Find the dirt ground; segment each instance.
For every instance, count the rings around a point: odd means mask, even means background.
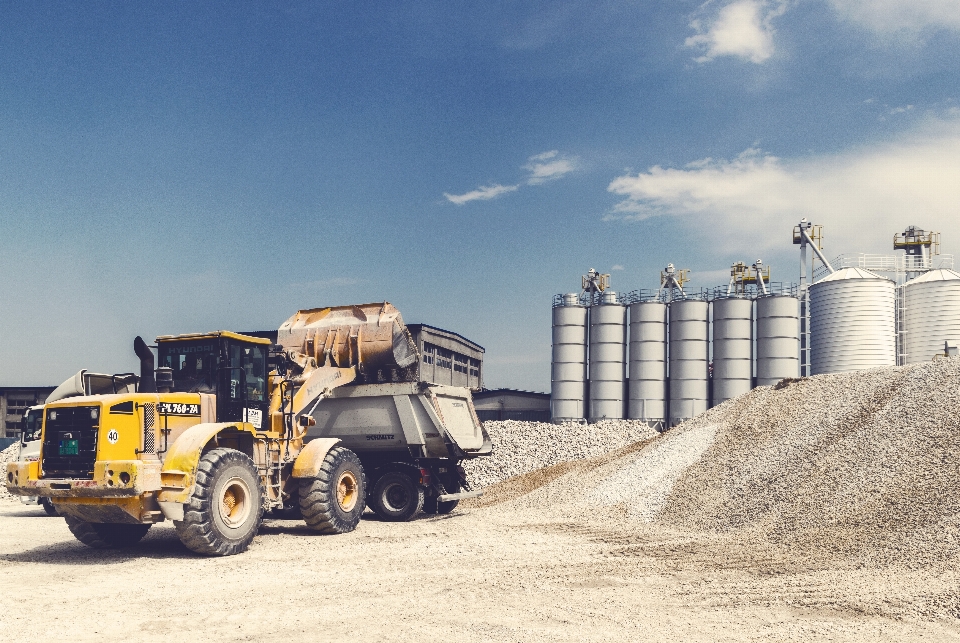
[[[918,592],[933,596],[955,596],[957,578],[936,576],[919,569],[853,569],[805,565],[803,559],[744,541],[740,547],[653,528],[629,527],[590,517],[549,518],[506,504],[463,508],[446,517],[426,516],[405,524],[381,523],[368,513],[355,533],[317,537],[296,521],[268,521],[246,554],[225,558],[202,558],[184,549],[170,526],[155,526],[139,546],[123,551],[94,551],[75,541],[60,518],[48,518],[40,507],[0,504],[0,578],[8,607],[0,613],[0,639],[95,641],[114,640],[167,641],[188,632],[195,641],[286,641],[331,640],[333,636],[357,636],[376,641],[897,641],[960,641],[960,620],[925,615]]]

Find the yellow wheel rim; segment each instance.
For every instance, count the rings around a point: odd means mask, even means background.
[[[344,471],[340,476],[337,482],[336,490],[337,502],[341,510],[348,513],[354,509],[358,501],[358,486],[357,479],[352,471]]]
[[[238,477],[230,479],[223,485],[219,504],[219,514],[224,524],[232,528],[238,527],[246,521],[250,514],[252,509],[251,494],[246,481]]]

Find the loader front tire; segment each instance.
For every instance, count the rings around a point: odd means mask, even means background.
[[[144,537],[151,526],[150,524],[102,523],[87,522],[70,515],[64,515],[65,522],[73,535],[82,543],[94,549],[106,549],[130,547],[137,544]]]
[[[338,534],[353,531],[358,524],[365,507],[366,491],[366,482],[364,472],[358,456],[351,450],[341,447],[333,447],[327,454],[316,477],[301,479],[299,485],[299,503],[303,518],[309,528],[320,533],[329,534]]]
[[[256,466],[250,457],[239,451],[226,448],[216,448],[202,456],[198,465],[194,489],[184,508],[184,521],[173,521],[181,542],[189,549],[197,553],[214,556],[224,556],[238,554],[246,550],[256,535],[262,520],[264,491]]]

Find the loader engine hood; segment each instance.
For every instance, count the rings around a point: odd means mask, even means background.
[[[277,341],[285,349],[298,352],[315,359],[319,366],[360,367],[361,371],[372,372],[378,369],[405,368],[416,363],[419,357],[414,341],[398,310],[388,302],[303,310],[299,311],[279,327]]]

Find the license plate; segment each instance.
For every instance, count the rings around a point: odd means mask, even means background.
[[[59,455],[63,456],[68,455],[78,455],[79,451],[78,444],[78,440],[61,440],[59,444]]]

